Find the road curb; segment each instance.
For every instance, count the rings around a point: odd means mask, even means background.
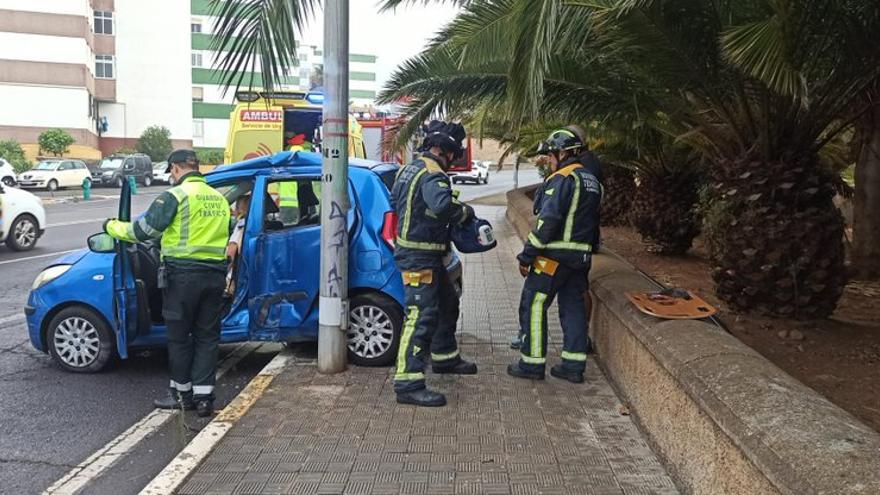
[[[295,358],[290,350],[285,349],[273,358],[224,409],[220,411],[210,423],[154,478],[141,490],[140,495],[166,495],[176,491],[224,437],[237,421],[241,419],[268,388],[272,382]]]

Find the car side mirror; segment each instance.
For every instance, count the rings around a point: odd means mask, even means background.
[[[100,253],[110,253],[115,251],[116,244],[114,239],[108,233],[98,233],[90,236],[87,241],[89,249],[93,252]]]

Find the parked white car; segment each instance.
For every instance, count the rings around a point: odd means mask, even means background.
[[[44,188],[51,191],[64,187],[81,187],[85,178],[91,180],[91,174],[84,162],[77,160],[58,159],[39,162],[36,167],[31,170],[24,172],[18,176],[18,184],[25,188]]]
[[[165,171],[167,167],[167,162],[163,162],[165,161],[153,164],[153,182],[173,185],[170,173]]]
[[[10,249],[17,251],[24,251],[32,249],[44,231],[46,226],[45,210],[39,197],[29,192],[0,184],[0,242],[5,242]]]
[[[471,170],[464,172],[451,172],[450,175],[453,183],[466,182],[473,182],[477,184],[487,184],[489,179],[490,162],[486,161],[478,161],[476,160],[472,162]]]
[[[14,168],[9,162],[2,158],[0,158],[0,184],[8,186],[14,186],[16,183]]]

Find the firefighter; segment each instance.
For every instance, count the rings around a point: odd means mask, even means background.
[[[554,131],[539,147],[539,153],[549,155],[551,173],[536,193],[535,208],[537,216],[535,228],[529,234],[522,252],[517,256],[520,272],[525,278],[520,305],[520,326],[522,338],[519,361],[508,366],[507,373],[515,377],[544,380],[547,349],[547,309],[558,294],[560,320],[564,337],[561,363],[551,367],[550,375],[576,383],[583,383],[588,347],[588,323],[584,295],[588,288],[588,276],[593,246],[598,238],[599,219],[602,188],[598,162],[587,149],[583,136],[576,128],[569,127]]]
[[[447,402],[444,395],[426,389],[424,372],[429,356],[435,374],[476,374],[477,368],[475,364],[462,359],[456,341],[455,334],[459,311],[459,298],[442,261],[450,249],[450,225],[460,224],[474,217],[474,211],[469,205],[459,202],[453,193],[446,171],[451,163],[462,156],[465,131],[460,124],[432,121],[425,129],[426,135],[418,157],[399,171],[392,189],[392,199],[398,218],[395,259],[402,274],[405,287],[406,318],[399,348],[394,386],[398,402],[423,406],[443,406]]]
[[[168,158],[168,170],[177,185],[159,195],[144,215],[134,222],[111,220],[105,221],[104,230],[115,239],[134,243],[161,238],[161,261],[157,283],[163,294],[163,316],[167,325],[169,362],[171,378],[168,397],[154,401],[156,407],[164,409],[196,409],[200,417],[210,416],[213,411],[215,377],[220,337],[220,313],[223,302],[226,273],[226,251],[230,225],[230,208],[224,196],[208,185],[198,169],[199,162],[193,150],[173,151]]]

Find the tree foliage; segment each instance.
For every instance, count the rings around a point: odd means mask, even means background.
[[[0,140],[0,157],[8,161],[14,168],[16,175],[32,168],[32,164],[26,157],[24,150],[19,142],[12,140]]]
[[[66,131],[62,129],[57,128],[47,130],[39,135],[38,140],[40,150],[51,153],[56,157],[68,152],[71,145],[75,143],[75,139]]]
[[[138,152],[148,155],[154,163],[165,160],[172,151],[171,134],[170,130],[163,126],[155,125],[149,127],[144,130],[139,139],[136,147]]]

